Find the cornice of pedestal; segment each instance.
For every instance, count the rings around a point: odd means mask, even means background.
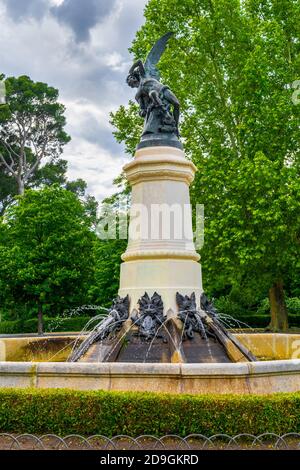
[[[195,173],[197,170],[195,166],[191,161],[187,160],[182,150],[172,147],[165,147],[159,146],[139,149],[136,153],[133,161],[125,165],[123,169],[126,175],[127,180],[133,185],[145,181],[154,181],[165,180],[180,181],[190,185],[194,178]]]
[[[199,261],[200,257],[198,253],[194,251],[182,250],[159,250],[142,250],[132,251],[130,250],[123,253],[121,257],[123,261],[129,261],[147,259],[177,259]]]

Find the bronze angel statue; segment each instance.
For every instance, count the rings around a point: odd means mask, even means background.
[[[143,132],[142,136],[149,135],[175,135],[179,137],[178,127],[179,119],[179,101],[169,87],[164,85],[159,81],[160,77],[156,66],[166,47],[168,41],[173,33],[169,32],[156,41],[147,57],[144,64],[141,60],[137,60],[130,69],[126,80],[128,85],[133,88],[138,88],[135,98],[140,107],[140,115],[145,119]]]

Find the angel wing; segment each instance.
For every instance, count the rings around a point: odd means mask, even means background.
[[[156,42],[149,53],[144,64],[144,68],[145,70],[146,76],[150,76],[155,79],[159,80],[159,73],[156,67],[156,65],[159,61],[166,47],[167,43],[169,39],[173,34],[172,32],[168,32],[159,39]]]

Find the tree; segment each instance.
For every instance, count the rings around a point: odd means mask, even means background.
[[[128,194],[130,190],[128,185],[123,186],[123,178],[122,176],[114,180],[115,185],[118,187],[119,191],[113,195],[103,200],[97,220],[98,237],[94,245],[94,280],[89,290],[89,294],[92,302],[108,308],[113,300],[117,296],[119,286],[120,266],[121,255],[126,251],[127,244],[127,240],[126,236],[128,228],[129,214],[129,201]],[[106,234],[103,233],[99,234],[99,227],[101,226]],[[109,224],[112,231],[109,236]],[[122,212],[122,220],[119,219]],[[110,235],[116,236],[112,238]]]
[[[64,113],[65,109],[61,104],[57,103],[58,91],[43,83],[35,83],[27,77],[21,77],[17,79],[12,77],[6,80],[7,105],[0,105],[0,214],[3,214],[7,206],[13,202],[14,196],[23,192],[24,188],[41,188],[47,185],[57,184],[81,197],[89,211],[93,211],[94,219],[97,204],[94,198],[86,195],[87,183],[81,179],[70,181],[66,177],[67,169],[67,161],[59,157],[64,145],[71,139],[63,130],[65,123]],[[20,142],[24,143],[24,154],[22,158],[22,146]],[[0,74],[0,80],[5,77]]]
[[[253,159],[230,160],[225,169],[216,158],[211,158],[199,165],[199,173],[203,172],[201,178],[197,178],[193,191],[197,194],[202,194],[205,199],[206,216],[207,220],[205,235],[209,241],[204,245],[202,257],[207,282],[214,287],[219,282],[246,289],[251,285],[254,299],[259,295],[269,294],[271,313],[271,327],[275,330],[287,330],[287,313],[284,299],[283,282],[288,280],[292,268],[299,267],[300,219],[299,215],[300,181],[296,168],[282,165],[277,161],[271,161],[262,153],[257,153]],[[214,187],[214,192],[203,188]]]
[[[27,183],[27,188],[40,189],[46,186],[50,186],[55,184],[76,194],[88,208],[89,205],[91,211],[93,205],[94,215],[97,208],[97,203],[94,197],[86,194],[87,184],[84,180],[80,179],[68,181],[66,174],[67,170],[67,161],[61,158],[53,162],[47,162],[33,173]],[[0,215],[3,215],[9,204],[13,203],[15,197],[18,193],[17,183],[13,177],[9,175],[5,168],[0,169]]]
[[[47,160],[53,162],[58,159],[64,146],[70,139],[64,130],[66,121],[64,115],[65,109],[63,105],[58,102],[58,90],[40,82],[33,82],[28,76],[22,76],[18,78],[12,77],[5,79],[6,91],[6,104],[0,106],[0,164],[16,181],[19,194],[23,194],[27,184],[38,169],[43,161]]]
[[[300,224],[297,209],[299,198],[299,149],[300,129],[299,125],[300,107],[292,104],[293,81],[299,78],[300,26],[300,3],[295,0],[186,0],[150,0],[145,10],[146,22],[138,32],[131,49],[136,59],[144,57],[155,39],[167,31],[173,31],[175,36],[160,63],[162,80],[169,85],[180,99],[182,112],[181,132],[186,152],[199,169],[192,190],[192,203],[205,203],[205,244],[201,252],[206,285],[211,291],[217,286],[249,283],[269,294],[271,309],[271,328],[280,330],[287,329],[287,314],[284,299],[284,287],[290,269],[297,269],[299,254]],[[132,154],[137,141],[136,106],[131,102],[127,109],[121,107],[112,117],[117,139],[125,142],[127,151]]]
[[[119,287],[120,265],[121,255],[125,252],[127,244],[127,240],[102,240],[96,239],[94,246],[94,278],[89,290],[89,296],[93,303],[105,307],[111,307],[112,301],[117,295]]]
[[[13,198],[17,193],[17,185],[15,180],[5,171],[0,171],[0,216],[4,212],[6,207],[11,203]]]
[[[8,208],[1,222],[0,233],[0,282],[16,301],[30,302],[36,306],[38,313],[38,331],[40,335],[43,330],[43,306],[48,303],[54,305],[73,305],[85,297],[93,274],[93,245],[95,236],[90,229],[90,219],[86,216],[84,207],[75,194],[57,186],[51,186],[38,191],[34,190],[26,190],[23,196],[18,198],[17,203]],[[5,240],[5,244],[1,244],[1,240]]]

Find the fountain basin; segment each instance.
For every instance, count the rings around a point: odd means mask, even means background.
[[[158,392],[178,394],[182,393],[195,394],[204,393],[227,394],[268,394],[278,392],[294,392],[300,390],[300,360],[262,361],[261,362],[222,364],[217,363],[207,364],[161,364],[141,363],[137,364],[129,363],[68,363],[0,362],[0,387],[37,388],[67,388],[79,390],[104,390]]]
[[[218,363],[141,363],[109,362],[101,363],[77,362],[73,363],[61,362],[66,360],[74,340],[78,335],[72,334],[59,336],[0,338],[0,387],[68,388],[82,390],[146,391],[170,393],[207,393],[230,394],[268,394],[276,392],[292,392],[300,390],[300,362],[298,353],[300,348],[300,334],[240,333],[236,337],[257,356],[263,360],[254,362]],[[55,353],[55,362],[49,362]],[[29,351],[32,359],[28,361]],[[264,360],[270,358],[275,360]]]
[[[49,334],[50,335],[38,336],[31,336],[1,337],[0,340],[0,361],[28,362],[35,361],[50,361],[61,362],[66,360],[71,351],[73,342],[77,338],[78,334],[57,335]]]
[[[300,358],[300,334],[265,333],[240,333],[235,335],[241,342],[245,346],[250,349],[255,356],[261,360],[270,359],[268,360],[295,359]]]
[[[0,361],[7,361],[22,362],[26,361],[43,362],[43,361],[60,362],[66,361],[70,353],[74,341],[79,335],[75,333],[66,334],[62,335],[57,335],[49,334],[41,337],[35,336],[9,337],[0,337]],[[300,334],[252,333],[236,333],[234,334],[259,360],[272,360],[295,359],[300,358]]]
[[[79,335],[75,333],[66,333],[62,335],[47,334],[41,337],[37,336],[32,336],[0,337],[0,361],[26,362],[61,362],[66,361],[69,355],[74,341]],[[259,333],[236,333],[234,334],[259,360],[274,360],[295,359],[300,358],[300,334]]]

